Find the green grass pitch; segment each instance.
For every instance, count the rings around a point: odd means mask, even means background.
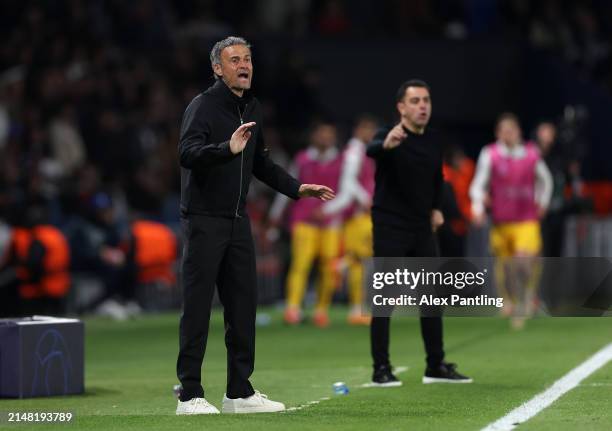
[[[472,385],[423,385],[420,381],[424,368],[424,357],[417,318],[394,317],[392,327],[392,359],[395,366],[409,367],[399,376],[405,384],[399,388],[361,388],[371,377],[368,334],[367,327],[351,327],[345,324],[345,308],[334,308],[331,328],[320,330],[308,324],[293,328],[282,325],[280,312],[272,309],[261,309],[273,317],[269,325],[258,327],[256,368],[252,380],[254,387],[293,408],[324,397],[331,398],[300,410],[276,414],[175,417],[176,402],[171,390],[176,383],[175,364],[178,341],[178,314],[148,316],[126,322],[92,319],[86,320],[86,394],[81,396],[20,400],[0,400],[0,411],[73,411],[77,418],[69,425],[0,425],[5,429],[140,430],[232,430],[242,428],[252,430],[478,430],[534,396],[612,340],[612,321],[606,318],[542,318],[529,321],[526,330],[518,332],[509,329],[508,321],[497,318],[445,318],[445,338],[447,359],[460,364],[460,370],[475,379]],[[528,430],[612,430],[612,363],[608,363],[541,413],[518,428]],[[219,408],[223,397],[226,367],[222,314],[214,311],[203,373],[207,399]],[[333,395],[332,384],[337,381],[345,381],[350,389],[349,395]]]

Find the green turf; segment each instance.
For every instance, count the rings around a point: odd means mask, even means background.
[[[375,430],[438,429],[473,430],[481,428],[529,399],[612,340],[612,321],[605,318],[542,318],[531,321],[521,333],[510,330],[507,321],[496,318],[450,318],[445,320],[446,359],[460,363],[460,370],[476,379],[472,385],[424,385],[420,383],[424,363],[418,323],[414,318],[394,318],[392,330],[392,358],[394,365],[410,367],[400,375],[405,384],[400,388],[359,388],[370,376],[368,329],[344,324],[344,309],[334,309],[332,326],[323,331],[306,324],[292,329],[280,324],[280,312],[265,309],[272,317],[272,324],[258,328],[256,370],[252,380],[255,387],[292,407],[328,396],[332,398],[299,411],[264,415],[180,417],[173,415],[176,404],[170,389],[176,382],[174,371],[177,349],[178,315],[151,316],[121,323],[92,319],[86,321],[86,395],[80,396],[22,400],[0,400],[0,411],[74,411],[77,421],[70,426],[16,425],[11,429],[148,430],[203,429],[228,430],[246,426],[250,430]],[[610,363],[519,429],[612,429],[612,367]],[[225,354],[221,313],[216,312],[213,318],[203,374],[207,398],[218,407],[224,391],[225,373]],[[331,386],[334,381],[345,381],[351,392],[345,396],[333,396]]]

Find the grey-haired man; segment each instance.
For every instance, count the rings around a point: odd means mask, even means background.
[[[326,201],[334,198],[334,192],[325,186],[300,183],[269,159],[263,138],[261,106],[249,92],[253,73],[250,46],[243,38],[229,37],[215,44],[211,52],[211,62],[217,83],[193,99],[185,111],[182,122],[179,147],[181,171],[181,214],[185,240],[181,277],[184,298],[180,329],[180,349],[177,364],[177,374],[182,386],[176,414],[197,414],[220,413],[205,399],[201,379],[201,369],[207,341],[210,314],[215,285],[224,308],[225,340],[227,351],[227,389],[221,408],[224,413],[246,413],[284,411],[283,403],[272,401],[251,386],[249,379],[254,369],[256,307],[257,301],[255,256],[249,220],[245,210],[246,197],[252,174],[275,190],[292,198],[313,197]]]

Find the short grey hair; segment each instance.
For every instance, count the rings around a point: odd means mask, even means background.
[[[210,53],[210,57],[211,65],[213,68],[215,64],[221,64],[221,52],[226,48],[230,46],[239,45],[245,45],[250,50],[251,46],[244,38],[235,36],[230,36],[215,43]],[[215,79],[219,79],[219,76],[214,72]]]

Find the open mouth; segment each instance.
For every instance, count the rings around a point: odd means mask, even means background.
[[[248,79],[249,77],[249,76],[248,72],[239,72],[238,74],[238,78]]]

